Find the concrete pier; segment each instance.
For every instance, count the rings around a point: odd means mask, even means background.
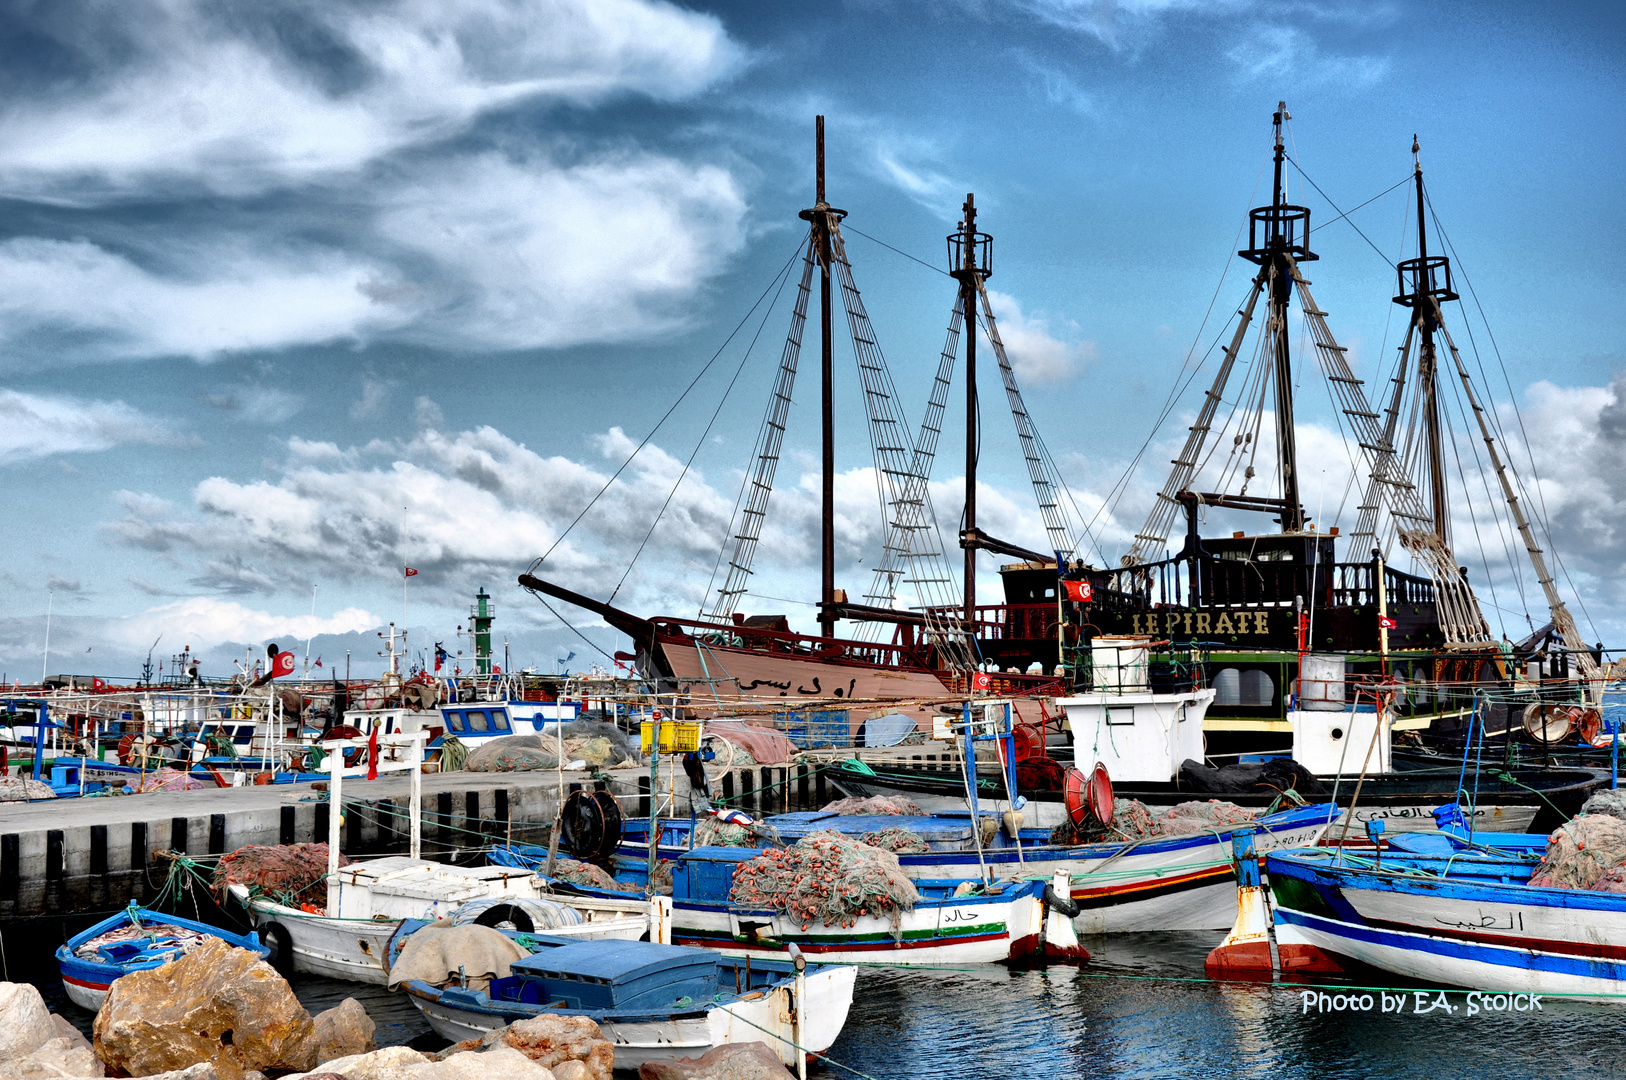
[[[331,805],[314,784],[242,787],[0,804],[0,920],[114,910],[133,900],[148,901],[162,889],[170,867],[157,854],[172,851],[205,860],[250,844],[284,844],[327,840]],[[559,778],[555,772],[457,773],[423,775],[423,856],[444,861],[468,861],[495,842],[545,843],[558,806]],[[406,852],[409,844],[409,778],[398,774],[370,781],[347,779],[343,785],[344,816],[342,849],[349,857]],[[712,780],[713,800],[759,814],[814,808],[840,796],[814,764],[783,764],[732,769]],[[648,768],[613,770],[608,786],[628,818],[649,815],[652,786]],[[664,760],[652,790],[662,816],[690,815],[689,781],[674,761]],[[564,793],[593,787],[593,778],[585,772],[564,773]]]

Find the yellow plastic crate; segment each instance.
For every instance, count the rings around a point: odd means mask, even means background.
[[[663,720],[660,724],[660,753],[685,753],[699,751],[701,727],[698,723]],[[652,752],[655,723],[648,721],[641,723],[641,747],[644,753]]]

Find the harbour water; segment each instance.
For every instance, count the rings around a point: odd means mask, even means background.
[[[828,1057],[846,1068],[815,1062],[810,1076],[908,1080],[955,1077],[1109,1077],[1126,1080],[1178,1077],[1361,1078],[1592,1078],[1620,1074],[1626,1007],[1543,998],[1539,1011],[1472,1011],[1464,993],[1451,991],[1442,1006],[1438,990],[1405,994],[1397,1010],[1381,1011],[1386,991],[1391,1005],[1401,996],[1380,976],[1317,982],[1333,1000],[1343,986],[1358,987],[1356,1008],[1305,1008],[1303,984],[1212,983],[1201,977],[1203,959],[1221,935],[1210,933],[1168,933],[1086,938],[1094,959],[1086,967],[1014,972],[997,966],[944,970],[874,968],[861,970],[849,1021]],[[379,1045],[409,1044],[424,1050],[444,1045],[404,995],[351,983],[298,976],[293,987],[312,1013],[355,996],[375,1020]],[[51,964],[31,963],[26,976],[39,985],[49,1005],[89,1032],[91,1015],[67,1002]],[[1358,1007],[1368,993],[1373,1007]]]

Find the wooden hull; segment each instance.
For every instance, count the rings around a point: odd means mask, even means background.
[[[1492,864],[1493,859],[1458,856],[1448,869],[1444,860],[1400,860],[1393,871],[1335,864],[1331,853],[1300,851],[1272,854],[1267,863],[1274,897],[1277,941],[1285,957],[1307,946],[1354,960],[1409,979],[1509,993],[1618,996],[1626,986],[1626,896],[1580,890],[1535,888],[1474,873],[1476,863]],[[1529,864],[1500,863],[1517,882],[1529,871]],[[1397,871],[1430,863],[1435,876]]]
[[[616,1070],[635,1070],[647,1063],[697,1057],[720,1045],[761,1041],[775,1051],[781,1061],[794,1067],[796,1055],[793,1025],[789,1018],[797,1007],[793,985],[787,982],[752,1000],[738,1000],[689,1014],[662,1018],[624,1019],[602,1014],[593,1016],[605,1038],[614,1044]],[[805,977],[806,1000],[801,1003],[803,1047],[816,1054],[827,1050],[839,1035],[850,1008],[856,973],[853,967],[823,967],[810,970]],[[496,1002],[479,1009],[447,1001],[424,984],[415,982],[403,987],[437,1033],[450,1041],[472,1040],[535,1012],[513,1011]]]
[[[705,947],[728,954],[780,960],[787,959],[791,943],[811,959],[821,963],[916,966],[934,966],[1021,960],[1035,948],[1044,919],[1043,882],[1029,882],[1000,896],[921,901],[894,926],[891,919],[863,916],[848,926],[825,926],[816,922],[804,928],[800,921],[781,912],[748,908],[728,903],[676,899],[672,906],[670,940],[675,944]]]

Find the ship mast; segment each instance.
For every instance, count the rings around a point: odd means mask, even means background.
[[[1282,124],[1291,117],[1282,101],[1274,115],[1274,181],[1271,207],[1252,210],[1250,217],[1258,224],[1266,224],[1265,245],[1242,252],[1242,256],[1266,268],[1269,285],[1267,329],[1273,352],[1273,377],[1275,385],[1275,421],[1282,503],[1280,522],[1283,533],[1303,531],[1305,519],[1300,497],[1297,463],[1290,345],[1287,312],[1293,286],[1290,254],[1299,262],[1311,261],[1317,257],[1308,251],[1308,210],[1287,204],[1283,184],[1285,149]],[[1303,236],[1296,236],[1296,226],[1302,225]]]
[[[799,217],[810,222],[820,279],[822,469],[821,538],[821,599],[819,620],[823,638],[833,638],[836,619],[835,594],[834,486],[835,474],[833,400],[831,249],[832,226],[845,214],[827,204],[825,191],[824,115],[816,117],[816,201],[814,207],[800,212]]]
[[[976,609],[975,575],[976,571],[976,492],[980,423],[976,375],[977,321],[976,312],[980,281],[987,276],[986,259],[982,268],[978,266],[978,243],[991,244],[991,238],[976,231],[976,212],[973,193],[968,193],[962,207],[963,217],[956,235],[950,237],[952,275],[959,283],[959,304],[965,328],[966,346],[965,508],[961,545],[964,549],[964,617],[968,633],[975,633]]]
[[[1436,273],[1445,263],[1443,257],[1430,260],[1427,247],[1423,182],[1417,138],[1414,134],[1413,146],[1418,238],[1418,258],[1401,263],[1401,294],[1394,298],[1395,303],[1413,308],[1415,328],[1419,334],[1418,376],[1429,469],[1429,504],[1432,511],[1435,532],[1443,543],[1449,544],[1449,507],[1441,440],[1435,334],[1438,324],[1435,305],[1429,297],[1442,301],[1458,299],[1449,287],[1449,275],[1445,289],[1436,288]],[[1412,271],[1411,290],[1404,289],[1408,268]]]

